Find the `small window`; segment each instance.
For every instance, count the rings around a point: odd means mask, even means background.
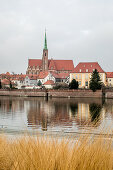
[[[92,68],[92,65],[91,66]]]
[[[86,72],[88,72],[88,69],[86,69]]]
[[[80,71],[81,73],[81,68]]]
[[[78,79],[78,76],[76,74],[76,79]]]
[[[81,85],[81,81],[79,81],[79,85]]]
[[[81,79],[81,74],[79,74],[79,79]]]
[[[88,86],[88,81],[86,81],[85,84],[85,86]]]
[[[108,80],[111,81],[111,80],[112,79]]]
[[[88,74],[86,74],[85,77],[85,79],[88,79]]]
[[[46,52],[45,55],[46,57]]]
[[[72,75],[72,79],[74,79],[74,75]]]

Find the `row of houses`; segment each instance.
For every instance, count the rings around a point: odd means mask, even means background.
[[[19,89],[26,88],[26,89],[41,88],[43,87],[48,88],[52,88],[58,83],[65,83],[69,84],[69,74],[67,73],[61,73],[57,74],[47,71],[41,71],[38,75],[32,74],[17,74],[13,75],[8,72],[5,74],[0,74],[1,83],[3,88],[6,87],[10,87],[10,83],[15,87]]]
[[[101,80],[104,84],[106,86],[113,86],[113,72],[105,72],[98,63],[99,62],[81,62],[83,63],[79,63],[70,73],[67,73],[63,72],[57,73],[50,71],[40,71],[39,74],[11,74],[8,72],[5,74],[0,74],[1,84],[2,82],[2,87],[9,87],[11,83],[14,87],[15,87],[19,89],[24,88],[32,89],[33,88],[41,88],[43,87],[48,88],[52,88],[57,84],[61,83],[65,84],[69,84],[73,79],[76,79],[79,83],[79,87],[82,88],[88,88],[89,86],[89,82],[93,71],[94,71],[96,68],[99,73]]]

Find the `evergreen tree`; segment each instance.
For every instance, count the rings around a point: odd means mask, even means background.
[[[74,78],[69,85],[69,89],[78,89],[78,85],[79,87],[78,80],[77,82]]]
[[[2,88],[1,79],[0,80],[0,90]]]
[[[100,80],[99,72],[95,69],[92,74],[89,85],[89,87],[94,93],[97,89],[101,89],[102,85],[101,78]]]
[[[10,80],[10,89],[12,89],[12,84]]]
[[[39,80],[37,84],[39,86],[43,85],[42,84],[40,80]]]

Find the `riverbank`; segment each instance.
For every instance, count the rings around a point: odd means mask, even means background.
[[[72,140],[66,139],[59,140],[51,138],[43,138],[45,137],[39,138],[28,137],[24,137],[16,139],[8,139],[5,137],[0,137],[0,168],[3,169],[12,169],[10,170],[16,169],[20,170],[23,169],[27,170],[28,169],[34,170],[35,169],[39,169],[43,170],[47,169],[52,170],[56,169],[59,170],[80,170],[84,170],[103,169],[101,170],[113,169],[113,163],[112,159],[113,157],[113,153],[112,140],[110,140],[104,141],[106,140],[101,138],[97,139],[97,138],[91,140],[91,138],[83,136],[77,139],[76,138]]]
[[[8,90],[0,89],[0,96],[13,96],[28,97],[49,97],[58,98],[56,97],[65,98],[102,98],[103,95],[102,90],[98,90],[95,92],[91,91],[93,90],[86,89],[70,90],[47,90],[31,89],[22,89],[20,90],[16,89],[12,89]]]

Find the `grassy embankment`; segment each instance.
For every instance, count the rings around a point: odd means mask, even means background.
[[[92,142],[91,138],[81,138],[77,140],[68,140],[64,139],[62,140],[43,138],[41,139],[28,137],[24,137],[19,139],[13,140],[8,140],[10,139],[0,137],[0,169],[4,170],[8,169],[9,170],[16,170],[14,169],[21,170],[28,170],[28,169],[32,170],[36,169],[37,170],[86,170],[100,170],[100,169],[104,170],[113,169],[113,149],[112,140],[106,139],[108,140],[100,139],[96,139]]]

